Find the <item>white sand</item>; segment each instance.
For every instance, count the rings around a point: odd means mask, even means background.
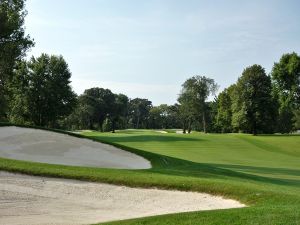
[[[0,127],[0,157],[13,159],[30,161],[54,164],[95,167],[117,168],[128,169],[146,169],[151,168],[151,163],[142,157],[119,149],[109,145],[104,144],[81,138],[78,138],[63,134],[41,130],[15,127]]]
[[[176,134],[184,134],[183,131],[184,130],[176,130]],[[186,131],[186,134],[188,134],[188,131]],[[194,133],[192,131],[189,133]]]
[[[86,182],[72,180],[37,177],[14,174],[0,171],[0,225],[48,225],[91,224],[108,221],[134,218],[164,214],[182,212],[205,210],[232,208],[244,207],[244,205],[234,200],[225,199],[206,194],[191,192],[170,191],[164,190],[132,188],[105,184]]]
[[[160,130],[156,130],[156,132],[164,134],[167,134],[168,132]]]

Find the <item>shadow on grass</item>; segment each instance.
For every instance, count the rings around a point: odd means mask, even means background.
[[[298,134],[259,134],[256,136],[260,137],[258,136],[269,137],[289,137],[290,136],[291,137],[296,136],[300,137],[300,133],[296,133]]]
[[[264,175],[275,175],[300,176],[300,170],[284,168],[274,168],[264,167],[248,166],[228,164],[199,163],[154,153],[128,147],[117,143],[128,142],[155,141],[163,142],[186,141],[206,141],[193,138],[155,135],[144,135],[140,136],[112,136],[108,137],[90,136],[88,138],[109,144],[115,145],[115,146],[142,156],[151,161],[153,168],[147,171],[156,173],[168,175],[191,177],[210,177],[222,179],[229,179],[234,178],[238,179],[256,181],[264,183],[295,186],[299,187],[300,183],[300,179],[276,178]],[[261,173],[262,175],[256,175]]]
[[[218,164],[214,164],[215,166],[219,166],[223,168],[231,169],[235,169],[252,172],[256,173],[267,174],[280,175],[295,176],[299,176],[299,180],[300,178],[300,170],[295,169],[283,168],[279,168],[261,167],[248,166],[238,165],[234,165]]]
[[[159,155],[160,159],[165,163],[161,163],[160,166],[154,168],[148,171],[156,173],[188,177],[193,177],[197,178],[202,177],[224,179],[230,179],[235,178],[241,180],[252,181],[272,184],[293,186],[300,187],[300,170],[281,168],[258,167],[252,166],[247,166],[227,164],[200,163],[198,163],[189,161],[166,156]],[[274,175],[278,174],[283,175],[288,175],[299,176],[299,179],[276,178],[260,175],[256,175],[259,174],[265,174]],[[245,170],[243,171],[237,171],[239,170]],[[258,173],[256,174],[251,174],[253,173]],[[157,154],[151,153],[155,155]]]
[[[237,138],[255,146],[256,147],[261,149],[265,151],[272,152],[280,153],[286,155],[288,155],[294,157],[299,157],[299,153],[297,152],[293,152],[287,151],[274,144],[270,144],[261,140],[257,139],[250,139],[244,136],[238,136]]]
[[[198,142],[201,141],[206,141],[198,138],[187,137],[173,136],[152,135],[143,135],[123,136],[102,136],[100,137],[96,135],[89,135],[87,136],[96,140],[114,143],[116,143],[123,142],[121,143],[130,142],[176,142],[185,141],[183,142],[190,141]]]

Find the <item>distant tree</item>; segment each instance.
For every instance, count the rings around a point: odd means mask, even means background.
[[[235,86],[236,85],[231,85],[231,86],[223,91],[218,95],[217,102],[217,108],[216,125],[218,129],[220,132],[225,133],[232,132],[232,96]]]
[[[127,127],[127,118],[128,114],[129,100],[127,96],[122,94],[115,94],[110,91],[112,90],[96,87],[85,90],[83,94],[78,97],[78,103],[72,114],[64,121],[64,126],[69,129],[96,129],[107,132],[107,131],[111,131],[114,133],[116,128],[123,129]]]
[[[12,121],[22,121],[41,126],[55,127],[58,121],[71,113],[74,107],[76,99],[76,96],[72,90],[70,84],[70,80],[71,74],[65,61],[62,56],[50,56],[46,54],[43,54],[37,58],[32,57],[29,62],[21,62],[15,72],[15,74],[9,86],[12,93],[12,97],[10,106],[11,110],[9,114]]]
[[[155,106],[151,108],[149,112],[149,120],[148,125],[149,123],[149,128],[154,129],[161,129],[163,126],[163,119],[161,113],[162,115],[161,109],[157,106]]]
[[[167,125],[166,128],[179,128],[181,127],[180,110],[180,106],[179,104],[175,104],[173,105],[169,105],[168,108],[168,115],[166,121],[167,121]]]
[[[160,110],[161,124],[161,128],[164,129],[168,128],[168,122],[169,112],[170,114],[169,110],[169,106],[166,104],[162,104],[158,106],[159,110]]]
[[[207,106],[206,109],[207,109],[206,113],[207,117],[207,131],[210,132],[219,132],[217,124],[218,105],[218,103],[217,99],[216,97],[213,101],[207,102],[206,101]]]
[[[300,110],[297,110],[294,112],[295,116],[295,125],[294,123],[295,130],[300,130]]]
[[[95,87],[97,88],[92,88],[85,90],[83,96],[82,95],[82,100],[86,100],[82,104],[87,106],[84,108],[91,108],[93,112],[92,119],[91,117],[90,129],[94,129],[96,125],[96,128],[102,130],[103,123],[106,118],[110,117],[113,112],[113,108],[115,103],[115,95],[108,89],[101,88]]]
[[[95,112],[95,108],[92,103],[91,105],[89,100],[91,100],[88,96],[84,95],[80,95],[77,99],[77,104],[73,111],[63,122],[63,127],[67,129],[73,130],[78,129],[82,130],[83,129],[93,129],[93,120]]]
[[[272,71],[273,86],[274,86],[273,90],[278,99],[279,108],[278,127],[278,132],[286,133],[290,132],[293,128],[293,124],[295,120],[294,115],[294,111],[300,109],[300,58],[295,52],[290,54],[284,54],[281,58],[279,62],[274,64]]]
[[[126,126],[126,124],[125,124],[127,120],[129,103],[129,99],[126,95],[122,94],[115,94],[115,100],[110,113],[107,113],[110,115],[111,121],[111,130],[114,134],[116,127],[121,128],[125,128]]]
[[[165,129],[170,127],[169,124],[169,117],[171,112],[170,111],[170,107],[166,104],[162,104],[158,106],[154,106],[154,107],[150,109],[149,114],[149,127],[155,129]]]
[[[26,52],[29,48],[33,46],[33,42],[30,37],[25,35],[24,23],[24,19],[26,15],[26,12],[24,8],[24,0],[1,0],[0,3],[0,120],[6,117],[7,111],[8,91],[6,88],[7,82],[11,80],[13,75],[13,70],[15,66],[17,61],[20,61],[24,57]]]
[[[277,111],[277,120],[275,121],[276,125],[276,132],[285,133],[290,133],[293,129],[293,124],[295,120],[293,110],[294,112],[294,107],[292,102],[290,98],[281,93],[276,84],[273,83],[273,95],[275,100],[276,98],[276,102],[273,104],[276,105]]]
[[[31,123],[30,119],[29,102],[29,82],[30,84],[29,75],[29,70],[28,65],[26,61],[20,61],[16,67],[14,75],[7,84],[6,87],[10,94],[9,110],[7,110],[7,115],[10,122],[18,124],[22,124]]]
[[[50,93],[48,97],[49,101],[48,114],[50,114],[49,118],[50,126],[55,126],[56,122],[62,119],[66,116],[70,114],[74,108],[76,100],[76,95],[73,91],[71,85],[71,73],[69,69],[68,65],[62,56],[57,56],[54,55],[50,56],[49,67],[50,78],[48,82],[48,88],[50,89]]]
[[[191,121],[193,119],[201,120],[204,132],[206,132],[207,122],[207,106],[206,101],[208,97],[216,92],[218,88],[218,86],[213,79],[208,78],[204,76],[195,76],[190,78],[183,83],[181,92],[178,99],[179,102],[182,106],[183,110],[187,115],[188,121]],[[190,123],[189,126],[189,131],[190,129]]]
[[[195,107],[194,106],[194,93],[191,91],[186,89],[183,91],[182,89],[182,91],[178,98],[179,106],[179,117],[181,121],[184,135],[186,132],[190,133],[192,129],[192,124],[194,121],[197,114],[197,111]]]
[[[272,97],[272,88],[271,81],[270,77],[266,75],[265,70],[259,65],[254,65],[249,67],[244,70],[242,75],[239,79],[236,85],[234,97],[233,101],[233,125],[238,129],[242,131],[251,133],[255,135],[259,132],[260,133],[268,133],[273,132],[273,127],[274,123],[276,114],[274,106],[274,101]]]
[[[147,128],[147,122],[149,118],[149,114],[150,110],[152,107],[152,102],[147,99],[136,98],[129,101],[129,109],[131,120],[131,122],[136,129],[143,128]]]

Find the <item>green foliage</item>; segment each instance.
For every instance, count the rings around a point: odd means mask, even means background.
[[[277,131],[281,133],[289,133],[293,130],[294,126],[293,126],[295,121],[294,120],[294,115],[292,106],[285,101],[282,101],[280,104],[277,123]]]
[[[149,124],[151,129],[163,129],[165,128],[163,124],[163,117],[161,116],[162,112],[160,108],[156,106],[154,106],[154,107],[150,109],[149,114]]]
[[[232,106],[233,96],[235,85],[231,85],[228,89],[226,89],[219,94],[217,100],[217,114],[216,123],[218,130],[223,133],[228,133],[233,131],[232,124]]]
[[[127,120],[129,104],[129,99],[126,95],[122,94],[115,94],[115,101],[113,105],[113,108],[111,109],[110,118],[112,122],[111,127],[111,131],[115,133],[115,129],[123,129],[127,128]]]
[[[293,111],[300,109],[300,58],[295,52],[290,54],[284,54],[281,58],[279,62],[274,64],[272,71],[273,84],[274,88],[275,95],[277,96],[278,100],[279,107],[278,112],[279,113],[277,130],[283,133],[287,133],[293,130],[293,126],[294,120]]]
[[[75,95],[70,86],[70,80],[71,74],[65,61],[62,56],[48,56],[47,54],[43,54],[37,58],[32,57],[28,62],[24,61],[19,63],[8,86],[11,94],[9,117],[11,121],[23,124],[28,123],[40,126],[55,127],[59,121],[69,114],[70,114],[73,109],[76,100]]]
[[[167,122],[167,128],[177,128],[177,129],[181,127],[180,114],[180,106],[177,104],[173,104],[175,105],[169,105],[168,107]]]
[[[28,122],[29,120],[29,110],[28,106],[29,102],[28,94],[29,88],[29,83],[28,76],[29,70],[26,61],[21,61],[17,66],[14,75],[8,84],[7,84],[10,95],[9,109],[8,114],[8,118],[10,122],[18,124],[24,124]]]
[[[103,131],[112,131],[114,132],[116,128],[126,128],[126,122],[128,111],[128,104],[129,100],[127,96],[122,94],[116,94],[112,93],[110,89],[96,88],[86,89],[83,95],[78,97],[78,102],[77,106],[73,112],[64,122],[64,127],[71,129],[95,129]]]
[[[179,96],[178,101],[181,106],[181,111],[182,116],[184,131],[185,133],[186,123],[189,132],[190,132],[192,123],[196,120],[202,122],[203,131],[206,132],[207,122],[207,106],[206,101],[209,96],[217,91],[218,86],[213,79],[208,78],[204,76],[195,76],[190,78],[183,83],[181,92]]]
[[[207,102],[206,104],[207,114],[207,128],[206,126],[207,132],[213,133],[218,132],[217,119],[218,107],[218,103],[216,97],[215,100],[210,102]]]
[[[109,118],[106,118],[103,123],[102,126],[102,131],[104,132],[108,132],[113,130],[114,131],[113,129],[112,122]]]
[[[26,12],[24,8],[24,0],[1,0],[0,3],[0,120],[6,117],[6,112],[8,103],[8,99],[6,85],[9,80],[12,79],[14,67],[17,61],[19,61],[24,57],[26,52],[29,48],[33,46],[33,42],[30,37],[25,35],[24,23],[24,19],[26,15]]]
[[[85,95],[82,95],[78,97],[77,101],[78,103],[76,107],[70,116],[65,119],[64,123],[64,127],[65,127],[71,130],[80,129],[93,129],[93,120],[95,112],[95,108],[94,107],[92,102],[91,104],[91,98],[89,98]]]
[[[281,58],[279,62],[280,63],[275,63],[272,72],[272,76],[274,80],[274,82],[280,91],[280,94],[287,98],[289,97],[291,102],[295,105],[299,105],[300,103],[300,58],[296,53],[293,53],[289,54],[284,54]]]
[[[271,133],[273,130],[273,125],[275,120],[276,112],[275,114],[274,102],[271,94],[272,92],[272,88],[271,81],[270,77],[266,75],[265,71],[260,65],[254,65],[245,69],[242,75],[239,79],[235,88],[235,95],[233,107],[233,125],[238,129],[247,132],[255,134],[260,133]]]
[[[179,96],[178,101],[180,105],[179,106],[179,115],[182,122],[183,132],[185,134],[187,129],[189,134],[190,133],[192,128],[192,124],[194,121],[197,114],[196,109],[193,104],[193,102],[194,94],[190,91],[187,90],[185,91],[182,90],[181,94]]]
[[[90,118],[92,126],[91,128],[102,129],[102,126],[104,121],[110,112],[112,110],[109,110],[113,107],[115,100],[115,96],[109,89],[97,88],[86,89],[83,95],[83,99],[87,100],[83,102],[86,106],[91,108],[93,111],[92,117]]]
[[[155,129],[176,128],[180,127],[179,116],[179,106],[175,105],[169,106],[165,104],[155,107],[153,107],[150,100],[137,98],[131,100],[125,95],[112,93],[109,89],[97,88],[86,89],[83,95],[79,96],[77,100],[78,103],[72,114],[63,121],[62,127],[73,130],[80,129],[86,129],[106,131],[110,131],[115,132],[116,129],[135,128],[150,128]]]
[[[129,108],[130,122],[134,128],[148,128],[148,119],[150,110],[152,107],[152,102],[147,99],[136,98],[129,101]]]
[[[177,128],[181,127],[179,117],[179,107],[180,106],[176,105],[169,106],[165,104],[160,104],[162,105],[152,107],[149,112],[149,128],[156,129],[164,129]]]
[[[294,126],[296,130],[300,130],[300,110],[296,110],[294,113],[295,117],[295,122]]]

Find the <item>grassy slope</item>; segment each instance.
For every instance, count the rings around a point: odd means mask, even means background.
[[[249,205],[249,207],[241,209],[220,210],[203,212],[186,213],[145,218],[106,224],[213,224],[300,224],[300,136],[254,136],[233,134],[223,135],[206,135],[195,133],[190,135],[170,134],[164,134],[148,131],[123,131],[115,134],[88,132],[84,134],[90,138],[119,145],[128,150],[138,153],[151,160],[154,169],[137,171],[72,167],[23,162],[12,160],[0,159],[0,169],[39,175],[74,178],[85,180],[100,181],[131,186],[152,187],[152,186],[169,189],[201,191],[225,196],[237,199]]]
[[[205,186],[202,190],[229,196],[247,202],[251,206],[244,209],[239,209],[204,212],[187,213],[126,221],[107,224],[300,224],[300,136],[260,136],[254,137],[250,135],[232,134],[221,135],[212,133],[207,135],[196,133],[190,135],[168,134],[159,134],[155,132],[132,132],[121,132],[115,135],[95,133],[86,133],[85,135],[107,142],[111,142],[178,159],[183,159],[186,165],[171,164],[166,167],[152,169],[160,174],[165,174],[186,176],[187,185],[191,190],[202,189],[196,186]],[[173,178],[165,178],[171,180]]]

